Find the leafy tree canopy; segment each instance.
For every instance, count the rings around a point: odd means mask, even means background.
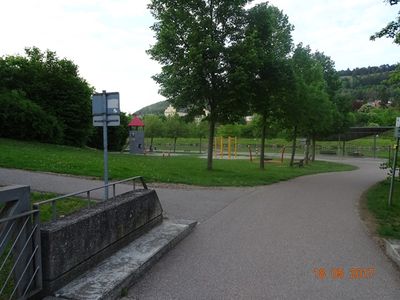
[[[385,37],[393,39],[396,44],[400,44],[400,12],[399,10],[397,18],[389,23],[382,29],[381,30],[370,37],[371,40],[375,40],[376,38],[380,38]],[[394,5],[398,4],[398,0],[386,0],[390,5]]]
[[[152,147],[153,143],[153,138],[156,137],[162,136],[165,130],[163,125],[164,125],[162,120],[159,116],[155,115],[146,115],[143,120],[145,125],[144,129],[145,133],[145,136],[151,138],[151,142],[150,144]]]
[[[248,11],[248,17],[247,38],[251,40],[251,47],[252,55],[244,57],[253,61],[250,67],[253,74],[249,82],[252,91],[251,104],[252,111],[263,115],[269,112],[276,113],[277,105],[280,100],[275,98],[282,98],[287,90],[290,82],[287,77],[289,71],[287,68],[286,60],[292,48],[292,40],[291,33],[293,26],[289,23],[288,18],[284,13],[277,8],[266,3],[255,6]]]
[[[62,130],[56,118],[48,114],[37,104],[25,98],[23,94],[17,91],[4,91],[0,93],[0,136],[14,139],[33,140],[49,143],[58,143],[62,141]]]
[[[63,133],[63,139],[61,143],[80,146],[84,146],[91,131],[91,95],[93,90],[84,79],[80,77],[77,65],[65,58],[61,59],[57,57],[56,53],[48,50],[44,52],[35,47],[25,49],[25,56],[6,56],[0,58],[0,90],[12,91],[15,90],[20,91],[26,98],[35,103],[47,114],[54,116],[62,129]]]
[[[219,119],[230,116],[221,108],[227,108],[226,103],[230,101],[226,96],[228,79],[229,59],[230,51],[240,38],[240,32],[239,27],[244,23],[244,5],[250,1],[244,0],[223,1],[203,0],[178,0],[172,2],[168,0],[153,0],[149,6],[153,15],[157,21],[152,27],[156,34],[157,42],[148,52],[152,57],[163,65],[162,72],[153,78],[162,86],[160,92],[177,108],[186,108],[190,114],[202,115],[204,109],[210,111],[214,118]]]
[[[216,121],[229,120],[244,112],[236,93],[231,91],[238,86],[237,82],[243,82],[245,73],[233,63],[235,55],[244,48],[238,46],[243,39],[243,33],[245,21],[245,12],[244,7],[250,0],[152,0],[149,7],[156,21],[152,28],[155,33],[156,43],[148,52],[152,58],[162,64],[162,72],[153,78],[159,83],[161,88],[160,92],[177,108],[185,108],[191,116],[202,115],[205,110],[209,111],[210,128],[208,152],[208,169],[212,168],[213,139]]]
[[[288,98],[290,89],[292,70],[289,66],[287,58],[292,48],[292,40],[291,33],[293,26],[289,23],[288,18],[285,14],[276,7],[272,6],[267,3],[263,3],[251,8],[248,12],[248,24],[246,30],[246,37],[250,46],[246,52],[252,54],[243,56],[245,60],[252,61],[250,68],[252,74],[249,77],[250,97],[249,99],[251,112],[260,114],[261,118],[261,139],[260,168],[264,170],[264,148],[267,126],[276,120],[280,119],[280,114],[283,106],[287,105],[284,98]]]
[[[313,136],[322,134],[330,129],[332,125],[334,111],[336,113],[336,108],[331,100],[330,102],[328,81],[324,78],[331,76],[334,78],[332,71],[327,71],[327,65],[332,64],[321,63],[321,60],[325,62],[330,60],[320,53],[312,54],[310,48],[299,44],[296,48],[293,55],[293,63],[297,86],[297,91],[296,95],[293,99],[293,106],[288,109],[294,112],[287,112],[288,118],[292,121],[293,125],[298,127],[303,133],[309,136]],[[333,80],[334,84],[336,80]]]

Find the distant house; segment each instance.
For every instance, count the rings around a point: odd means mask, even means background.
[[[376,100],[368,102],[368,104],[375,108],[380,108],[381,106],[381,100]]]
[[[165,109],[164,114],[166,117],[170,117],[176,115],[180,116],[181,117],[186,116],[187,114],[187,113],[182,111],[178,111],[171,105],[170,105]]]
[[[165,109],[164,113],[165,117],[170,117],[175,115],[176,113],[176,109],[171,105],[170,105]]]
[[[254,118],[254,116],[246,116],[245,119],[246,123],[248,124],[252,122]]]

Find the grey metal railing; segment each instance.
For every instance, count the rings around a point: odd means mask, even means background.
[[[121,184],[132,181],[132,190],[135,191],[136,189],[136,181],[140,181],[144,189],[149,189],[148,188],[142,176],[137,176],[126,179],[110,183],[109,184],[93,188],[64,195],[55,197],[50,199],[34,203],[32,208],[39,210],[41,205],[47,204],[51,204],[52,210],[52,220],[55,220],[57,217],[57,209],[56,205],[57,201],[80,195],[85,194],[88,202],[88,208],[91,204],[91,196],[92,192],[110,187],[112,187],[112,199],[116,199],[116,185]],[[108,194],[107,197],[105,200],[108,200]]]
[[[0,299],[11,299],[15,298],[22,299],[26,299],[34,295],[42,289],[42,269],[40,235],[40,223],[39,210],[32,210],[18,214],[0,218],[0,229],[1,233],[0,246],[0,274],[4,281],[0,283]]]

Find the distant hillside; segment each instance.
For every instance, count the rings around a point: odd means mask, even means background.
[[[375,66],[371,67],[356,68],[352,70],[349,69],[345,70],[338,71],[339,76],[361,76],[380,73],[385,73],[393,71],[396,69],[397,65],[382,65],[378,67]]]
[[[397,65],[383,65],[378,67],[371,67],[350,69],[338,71],[342,84],[341,94],[348,96],[354,101],[360,101],[364,103],[371,102],[378,100],[382,101],[383,106],[389,102],[399,105],[400,97],[400,88],[386,84],[386,81],[389,77],[390,73],[394,71]],[[163,115],[165,110],[169,106],[169,102],[165,101],[161,101],[142,108],[134,114],[144,115],[148,114]]]
[[[169,103],[166,101],[162,101],[158,102],[142,108],[136,112],[134,113],[140,115],[144,115],[151,114],[160,115],[164,114],[165,109],[169,106]]]
[[[373,102],[377,100],[381,101],[382,106],[391,103],[397,105],[399,104],[400,91],[398,86],[393,85],[387,83],[387,80],[392,72],[396,69],[396,65],[384,65],[377,67],[357,68],[353,70],[346,70],[338,71],[342,84],[341,94],[348,96],[354,101],[357,101],[361,103]]]

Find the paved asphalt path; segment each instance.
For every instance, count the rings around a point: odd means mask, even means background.
[[[140,280],[128,293],[127,299],[400,299],[400,274],[367,232],[358,214],[358,204],[362,192],[385,177],[385,173],[378,169],[378,161],[363,159],[344,160],[360,167],[355,171],[307,176],[264,187],[223,189],[156,189],[168,216],[201,220],[195,231],[173,249]],[[30,184],[33,189],[65,193],[86,188],[101,183],[77,178],[14,170],[0,169],[0,184]],[[351,268],[372,268],[376,271],[370,279],[350,279]],[[344,270],[343,279],[333,279],[330,272],[333,269]],[[325,279],[318,279],[313,270],[325,268],[327,274]]]
[[[176,185],[175,188],[160,188],[149,183],[148,188],[156,188],[157,193],[163,207],[164,211],[168,217],[178,219],[186,219],[195,220],[202,222],[226,207],[227,205],[244,196],[250,191],[256,190],[253,188],[213,188],[209,189],[203,188],[189,188],[185,186]],[[21,170],[0,168],[0,185],[11,185],[15,184],[24,185],[29,185],[33,191],[50,192],[61,194],[65,194],[72,193],[102,186],[104,182],[97,180],[92,180],[87,178],[70,176],[64,176],[52,173],[47,173],[33,172]],[[116,186],[116,194],[126,192],[132,190],[132,185],[121,184]],[[104,195],[104,189],[92,192],[91,197],[95,199],[103,199]],[[140,182],[135,185],[140,189]],[[111,187],[109,193],[111,197]],[[86,197],[86,193],[81,196]]]

